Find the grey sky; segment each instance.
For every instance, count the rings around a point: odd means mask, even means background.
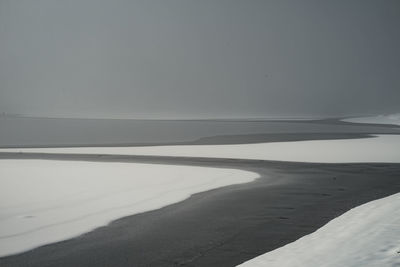
[[[333,0],[329,1],[237,0],[131,0],[68,0],[0,0],[0,111],[35,115],[96,117],[183,116],[229,117],[235,116],[316,115],[336,115],[362,113],[400,112],[400,0]]]

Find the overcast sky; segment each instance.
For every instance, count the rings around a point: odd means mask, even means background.
[[[400,0],[332,0],[328,1],[314,0],[270,0],[131,0],[0,0],[0,112],[47,116],[116,117],[200,117],[270,116],[283,115],[332,115],[400,112]]]

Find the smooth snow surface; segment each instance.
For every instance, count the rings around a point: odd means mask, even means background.
[[[70,238],[107,224],[113,220],[126,216],[156,209],[188,198],[191,194],[229,185],[250,182],[257,178],[258,174],[246,171],[231,169],[165,165],[121,163],[37,160],[0,160],[0,256],[22,252],[46,244]]]
[[[342,121],[357,123],[362,123],[381,124],[385,124],[400,125],[400,113],[398,114],[386,115],[382,115],[370,117],[363,117],[355,118],[345,119]]]
[[[255,258],[238,266],[245,267],[343,267],[379,267],[400,266],[400,194],[396,194],[389,197],[373,201],[353,209],[333,220],[315,232],[285,246]]]
[[[340,163],[359,162],[379,162],[396,163],[400,162],[400,135],[379,135],[371,138],[336,140],[322,140],[268,143],[225,145],[194,145],[139,147],[91,147],[69,148],[32,148],[10,149],[0,149],[0,152],[27,152],[60,153],[97,154],[143,155],[166,156],[198,157],[219,158],[229,158],[263,160],[291,161],[298,162]]]

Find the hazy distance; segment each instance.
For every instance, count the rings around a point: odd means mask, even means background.
[[[313,0],[293,1],[179,0],[115,0],[111,1],[95,0],[17,0],[1,0],[0,5],[0,112],[37,116],[141,118],[191,118],[298,116],[333,116],[400,112],[400,0],[341,0],[323,1]]]

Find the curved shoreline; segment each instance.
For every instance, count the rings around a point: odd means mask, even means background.
[[[363,203],[399,192],[400,186],[398,179],[400,164],[325,164],[276,162],[268,161],[170,157],[134,156],[53,155],[39,154],[33,155],[14,153],[14,156],[1,154],[0,157],[31,158],[97,161],[135,162],[235,168],[258,172],[261,177],[257,181],[247,184],[231,186],[193,195],[185,201],[157,210],[126,217],[115,221],[106,227],[102,227],[76,238],[49,245],[18,255],[0,258],[1,266],[23,266],[29,262],[29,266],[133,266],[174,266],[178,265],[191,266],[232,266],[291,242],[319,228],[329,221],[350,209]],[[266,177],[279,178],[272,180]]]
[[[38,247],[70,239],[107,225],[113,221],[124,217],[157,209],[182,201],[197,193],[231,185],[250,182],[258,178],[258,174],[231,168],[217,168],[186,166],[110,162],[39,160],[0,160],[0,167],[2,175],[0,179],[0,207],[0,257],[19,254]]]
[[[124,162],[233,168],[258,172],[261,177],[253,183],[225,187],[193,195],[187,200],[160,209],[126,217],[117,220],[106,226],[72,239],[41,247],[28,252],[12,256],[0,258],[0,266],[59,266],[63,267],[98,266],[183,266],[233,266],[289,243],[318,229],[332,219],[355,207],[367,202],[400,192],[400,183],[398,179],[400,164],[375,163],[335,164],[287,162],[272,161],[184,157],[75,154],[23,153],[1,152],[0,159],[40,159],[71,160],[105,162]],[[302,133],[270,134],[220,136],[205,138],[205,143],[230,144],[239,142],[252,143],[262,140],[266,142],[311,140],[344,139],[369,137],[369,133]],[[388,134],[395,134],[397,129],[388,129]]]
[[[142,147],[115,147],[41,148],[0,149],[0,152],[31,153],[54,155],[59,154],[67,154],[72,155],[79,154],[100,156],[111,155],[121,156],[126,155],[166,156],[181,157],[193,157],[235,159],[262,160],[293,162],[326,163],[375,163],[379,162],[384,163],[400,163],[400,135],[377,135],[370,138],[352,139],[310,140],[306,141],[261,143],[253,144],[217,145],[162,146]]]
[[[46,148],[50,147],[129,146],[181,145],[242,144],[264,142],[295,141],[310,140],[342,139],[361,138],[373,134],[399,134],[400,125],[363,124],[341,121],[342,118],[301,121],[245,121],[241,120],[229,121],[217,121],[213,120],[197,121],[159,121],[153,125],[154,121],[140,121],[136,128],[131,124],[139,121],[129,121],[126,125],[114,120],[106,120],[100,124],[90,124],[74,123],[67,119],[60,119],[61,124],[56,120],[49,120],[54,123],[49,123],[48,119],[38,119],[18,118],[15,123],[2,125],[2,136],[0,148]],[[94,133],[92,128],[98,130]]]
[[[348,211],[342,215],[332,220],[314,232],[299,239],[291,243],[250,260],[238,266],[243,267],[268,266],[269,267],[285,267],[294,266],[298,267],[321,266],[331,267],[352,266],[398,266],[400,262],[399,254],[400,248],[399,244],[400,232],[400,192],[356,207]],[[335,255],[334,259],[331,255]]]

